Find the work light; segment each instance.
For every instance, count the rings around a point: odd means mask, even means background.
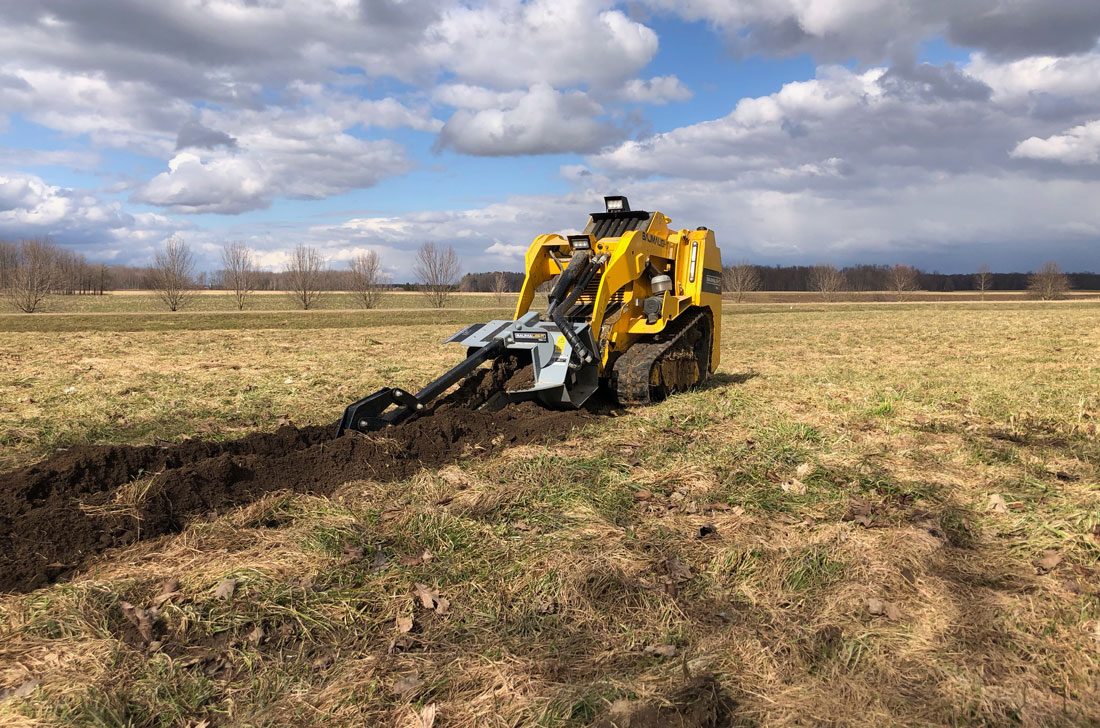
[[[625,196],[605,196],[605,206],[607,212],[630,212],[629,202]]]

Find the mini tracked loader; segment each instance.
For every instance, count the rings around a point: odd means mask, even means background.
[[[337,435],[349,430],[368,432],[399,423],[424,410],[428,404],[487,361],[513,355],[533,367],[533,386],[519,390],[498,392],[484,405],[492,407],[533,399],[555,408],[578,408],[603,386],[623,405],[650,403],[701,384],[718,366],[721,311],[721,262],[713,231],[706,228],[670,230],[670,219],[660,212],[632,211],[625,196],[605,196],[605,211],[592,213],[582,233],[573,235],[546,234],[536,237],[525,256],[526,274],[513,319],[470,325],[445,341],[465,345],[468,358],[415,394],[399,388],[384,388],[346,407]],[[545,312],[531,310],[538,287],[553,280]]]

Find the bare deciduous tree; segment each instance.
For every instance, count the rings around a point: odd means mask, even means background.
[[[974,277],[975,287],[979,292],[983,301],[986,293],[991,288],[992,280],[992,274],[988,265],[983,264],[979,266],[978,270]]]
[[[449,296],[459,279],[460,267],[458,257],[452,246],[441,246],[428,241],[418,249],[414,266],[414,272],[421,284],[421,289],[431,306],[435,308],[444,308]]]
[[[314,307],[320,299],[322,293],[321,289],[322,274],[326,261],[319,251],[312,247],[301,245],[297,245],[290,258],[284,267],[288,292],[303,310],[308,310]]]
[[[382,268],[380,259],[376,251],[368,251],[355,256],[349,263],[351,274],[350,286],[353,294],[363,308],[370,309],[377,307],[382,299],[387,278]]]
[[[107,265],[102,263],[90,268],[89,276],[90,284],[90,293],[97,295],[104,295],[110,284],[112,275]]]
[[[19,253],[17,244],[8,241],[0,240],[0,291],[8,291],[10,277],[18,264]]]
[[[57,249],[54,254],[53,292],[63,295],[72,295],[82,288],[81,281],[83,269],[88,266],[82,255],[77,255],[71,251]]]
[[[236,305],[238,310],[243,310],[246,297],[254,290],[256,278],[256,269],[252,252],[243,242],[237,241],[224,245],[221,257],[223,266],[222,275],[222,284],[233,291]]]
[[[725,290],[733,293],[735,302],[742,302],[747,292],[758,290],[760,286],[760,278],[755,266],[750,264],[747,260],[743,260],[733,265],[723,268],[723,286]]]
[[[505,295],[508,291],[508,282],[507,273],[503,271],[499,271],[494,274],[492,291],[499,305],[504,303]]]
[[[902,301],[907,299],[910,293],[919,289],[919,273],[916,268],[911,266],[898,264],[891,267],[887,276],[887,280],[890,290],[894,292],[898,300]]]
[[[846,285],[844,274],[831,264],[818,264],[811,269],[809,279],[811,289],[818,292],[827,301],[833,301],[839,292],[845,289]]]
[[[183,239],[174,236],[165,242],[164,249],[156,253],[153,266],[150,272],[150,285],[162,302],[173,312],[180,310],[188,305],[195,295],[194,271],[195,263],[193,254]]]
[[[1057,300],[1065,298],[1070,288],[1069,280],[1056,262],[1050,261],[1042,266],[1039,271],[1030,275],[1028,279],[1028,290],[1031,296],[1043,300]]]
[[[47,239],[26,239],[21,241],[16,250],[12,268],[6,273],[7,283],[5,290],[8,299],[17,309],[25,313],[34,313],[46,297],[50,294],[56,278],[57,247]]]

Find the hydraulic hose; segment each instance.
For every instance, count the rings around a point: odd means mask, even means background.
[[[550,313],[551,320],[556,324],[571,346],[578,354],[578,358],[584,363],[590,363],[595,361],[595,355],[578,335],[570,322],[566,320],[561,312],[569,309],[586,289],[594,276],[605,261],[605,256],[600,256],[594,260],[588,260],[583,272],[576,277],[576,282],[571,291],[560,304],[551,306]]]
[[[579,251],[574,254],[558,279],[548,297],[547,316],[552,316],[558,304],[566,295],[573,282],[581,272],[585,270],[591,258],[591,251]]]

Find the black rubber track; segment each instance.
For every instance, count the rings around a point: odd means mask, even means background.
[[[705,310],[683,314],[650,340],[636,342],[614,363],[613,377],[616,396],[621,405],[647,404],[663,399],[668,393],[684,391],[700,383],[709,373],[712,327],[711,318]],[[655,387],[651,379],[651,374],[662,358],[685,347],[692,346],[696,352],[699,377],[693,382],[662,382]],[[691,336],[697,332],[702,338]]]

